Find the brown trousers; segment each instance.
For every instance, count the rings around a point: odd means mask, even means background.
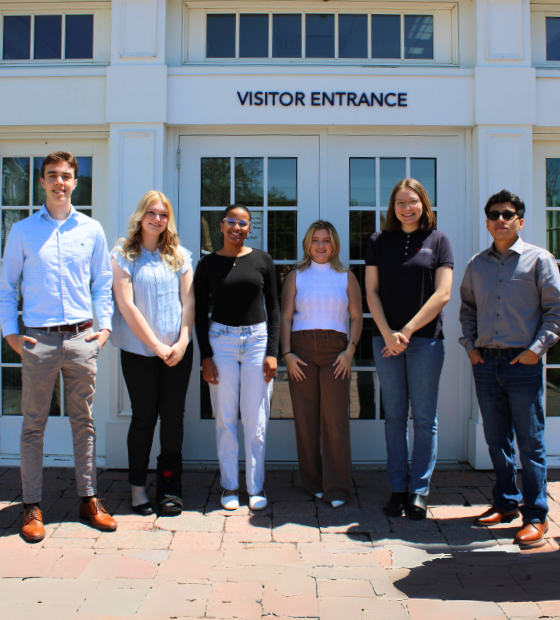
[[[300,474],[305,488],[311,495],[323,491],[325,501],[343,500],[347,502],[350,498],[351,474],[351,456],[349,415],[350,379],[335,378],[333,365],[339,353],[347,348],[347,335],[333,330],[304,330],[291,333],[291,351],[308,364],[301,367],[306,377],[302,382],[289,379],[289,384],[294,415]]]

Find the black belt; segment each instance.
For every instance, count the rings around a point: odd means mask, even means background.
[[[511,359],[515,357],[525,350],[523,347],[519,348],[493,348],[483,347],[480,349],[484,357],[499,358]]]
[[[93,326],[93,320],[90,319],[81,323],[78,323],[70,325],[64,325],[44,327],[30,327],[29,329],[40,330],[47,331],[49,334],[51,331],[64,332],[71,332],[78,333],[90,328]]]

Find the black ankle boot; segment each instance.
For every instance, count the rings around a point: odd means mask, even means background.
[[[158,455],[156,500],[158,507],[160,516],[175,516],[181,514],[183,507],[181,480],[182,468],[182,454],[174,454],[172,455]]]
[[[402,516],[405,510],[409,500],[409,496],[408,492],[393,492],[389,501],[384,508],[384,510],[388,516],[396,516],[394,517]]]
[[[411,494],[410,499],[406,508],[406,514],[409,519],[416,520],[420,520],[426,518],[427,512],[427,504],[428,496],[425,496],[417,494]]]

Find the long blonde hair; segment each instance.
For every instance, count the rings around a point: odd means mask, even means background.
[[[302,271],[311,266],[312,258],[310,251],[312,241],[314,233],[319,230],[326,230],[330,237],[332,252],[330,259],[331,267],[338,272],[346,272],[350,270],[345,268],[340,261],[339,257],[340,249],[340,242],[338,234],[333,224],[324,220],[317,220],[311,224],[305,234],[302,244],[304,255],[301,261],[295,266],[295,270]]]
[[[178,271],[184,264],[184,257],[178,248],[180,243],[177,232],[176,223],[172,206],[168,198],[160,191],[150,190],[141,198],[136,210],[131,216],[129,220],[128,237],[118,239],[116,246],[119,252],[130,262],[135,261],[141,253],[142,228],[141,223],[148,209],[153,203],[160,201],[167,209],[168,217],[166,230],[160,236],[157,247],[162,257],[172,271]]]

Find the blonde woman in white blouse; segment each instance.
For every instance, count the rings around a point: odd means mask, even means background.
[[[319,220],[310,226],[303,240],[304,258],[287,277],[283,289],[281,323],[281,344],[289,375],[289,383],[294,415],[300,472],[303,484],[308,492],[337,507],[349,501],[351,481],[351,457],[349,415],[351,364],[357,343],[361,335],[363,322],[361,291],[356,277],[339,262],[340,241],[336,230],[330,222]],[[349,332],[347,328],[348,316],[350,320]]]

